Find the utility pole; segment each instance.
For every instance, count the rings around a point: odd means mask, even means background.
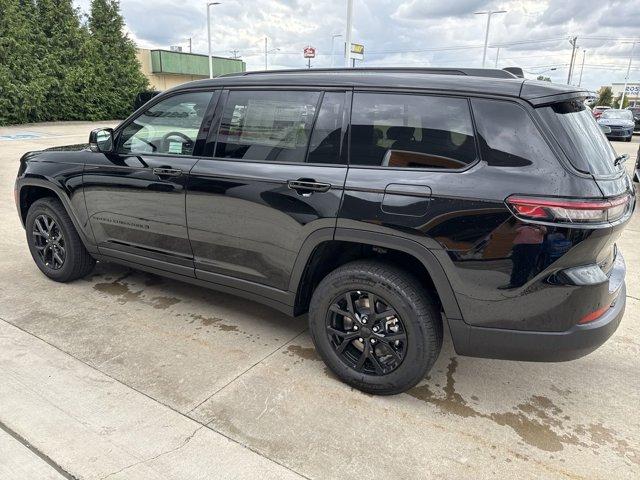
[[[353,12],[353,0],[347,0],[347,7],[346,28],[345,41],[344,64],[348,69],[351,65],[350,64],[352,32]]]
[[[487,15],[487,23],[486,27],[484,47],[483,54],[482,68],[485,68],[486,62],[486,58],[488,42],[490,26],[491,17],[493,14],[506,13],[506,10],[501,10],[497,11],[490,11],[474,12],[474,14],[479,15]]]
[[[585,63],[586,49],[583,49],[583,56],[581,68],[580,73],[579,81],[578,85],[580,88],[582,79],[584,66]]]
[[[268,70],[268,39],[269,38],[265,37],[264,42],[264,59],[265,71]]]
[[[238,59],[240,58],[239,54],[239,50],[235,49],[233,50],[232,50],[229,52],[233,55],[233,59]]]
[[[632,47],[629,60],[627,72],[625,78],[624,88],[623,89],[620,103],[619,108],[622,109],[624,104],[624,100],[630,72],[630,70],[632,63],[633,56],[635,45],[638,42],[634,41],[632,43]]]
[[[498,66],[499,56],[500,51],[500,47],[497,47],[495,63],[495,67],[497,70]]]
[[[189,53],[192,53],[192,39],[190,36],[188,40],[189,46]]]
[[[210,11],[211,7],[216,5],[220,5],[220,2],[208,2],[207,5],[207,24],[208,46],[208,52],[209,74],[209,78],[213,78],[213,66],[212,56],[211,33],[211,26]]]
[[[572,45],[572,51],[571,58],[567,80],[567,85],[570,85],[571,83],[572,76],[573,72],[573,68],[575,56],[577,45],[577,36],[575,36],[570,40],[570,44]]]

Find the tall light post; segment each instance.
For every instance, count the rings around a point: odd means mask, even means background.
[[[268,70],[268,54],[271,53],[281,50],[278,48],[274,48],[270,50],[268,48],[268,37],[265,37],[264,42],[264,59],[265,71]]]
[[[586,49],[583,49],[583,56],[580,73],[578,86],[579,86],[580,88],[582,79],[584,67],[586,54]]]
[[[333,34],[332,37],[332,41],[331,46],[332,44],[331,51],[331,67],[334,67],[335,65],[335,39],[339,37],[342,37],[342,34]]]
[[[351,48],[353,13],[353,0],[347,0],[347,8],[346,27],[345,42],[344,63],[346,68],[349,68],[351,63],[350,61],[351,53],[350,55]]]
[[[207,24],[208,46],[208,52],[209,74],[209,78],[213,78],[213,69],[212,56],[211,33],[211,22],[210,13],[211,7],[216,5],[220,5],[220,2],[208,2],[207,5]]]
[[[632,63],[633,55],[635,47],[636,42],[638,41],[633,41],[632,43],[632,47],[629,60],[627,71],[625,78],[625,81],[619,106],[620,109],[622,109],[624,104],[624,100],[628,83],[629,76],[630,74],[630,70]]]
[[[491,16],[495,14],[506,13],[506,10],[493,11],[489,10],[491,11],[474,12],[474,14],[479,15],[487,15],[487,22],[485,36],[484,48],[483,55],[482,68],[485,68],[488,42],[490,26]]]

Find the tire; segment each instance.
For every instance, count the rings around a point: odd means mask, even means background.
[[[344,265],[330,273],[320,282],[312,297],[309,312],[310,333],[318,353],[330,370],[344,382],[367,393],[385,395],[401,393],[411,388],[424,378],[435,362],[441,350],[443,333],[442,321],[431,292],[426,291],[417,279],[407,272],[387,263],[371,260],[359,260]],[[365,351],[369,352],[369,357],[365,356],[364,365],[357,369]],[[395,314],[376,321],[382,312]],[[379,337],[382,330],[386,331],[383,339]],[[349,297],[351,301],[353,313],[349,310]],[[373,314],[370,307],[372,303],[376,306]],[[389,364],[383,364],[384,359],[391,359]],[[403,341],[392,339],[401,337],[405,333]],[[396,355],[391,355],[390,348],[394,349]],[[373,328],[378,328],[379,333],[375,334]],[[397,333],[388,330],[396,327]],[[373,321],[369,319],[369,314],[374,316]],[[350,315],[341,315],[337,310]],[[375,346],[370,343],[372,339],[376,342]]]
[[[632,141],[632,137],[627,138],[625,140],[626,142],[630,142]]]
[[[38,200],[32,204],[28,211],[25,224],[27,241],[33,259],[40,270],[48,277],[58,282],[69,282],[88,275],[93,269],[95,265],[95,261],[87,251],[82,242],[67,212],[59,199],[47,197]],[[51,233],[46,238],[41,232],[36,222],[46,231],[46,226],[53,225]],[[57,248],[57,259],[52,256],[52,248]],[[45,245],[46,253],[43,259],[40,252],[44,250],[42,245]],[[51,239],[51,245],[47,246],[47,239]],[[53,220],[54,224],[48,223],[47,219]],[[62,264],[57,260],[62,258]]]

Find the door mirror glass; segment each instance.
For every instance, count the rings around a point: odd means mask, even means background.
[[[96,152],[108,153],[113,151],[113,130],[109,128],[105,129],[97,129],[93,130],[90,134],[89,140],[89,144],[91,151]]]

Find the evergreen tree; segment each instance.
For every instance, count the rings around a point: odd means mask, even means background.
[[[84,119],[85,108],[82,87],[77,80],[83,76],[84,65],[83,58],[85,50],[84,46],[88,40],[88,30],[81,25],[79,11],[74,8],[71,0],[36,0],[38,24],[43,40],[38,44],[43,47],[39,59],[40,70],[45,80],[46,97],[38,116],[38,120],[71,120]]]
[[[598,98],[596,104],[598,106],[611,106],[613,96],[611,87],[601,87],[598,93]]]
[[[103,119],[124,118],[131,113],[136,95],[147,88],[148,84],[146,77],[142,74],[139,63],[136,57],[136,46],[124,31],[124,21],[121,15],[119,0],[91,0],[91,11],[88,24],[90,36],[87,52],[87,57],[91,65],[88,90],[90,93],[87,105],[89,119]]]
[[[5,124],[24,123],[38,120],[40,111],[46,95],[46,87],[40,68],[40,57],[42,38],[35,17],[35,5],[32,0],[0,0],[0,60],[0,115],[0,125]]]

